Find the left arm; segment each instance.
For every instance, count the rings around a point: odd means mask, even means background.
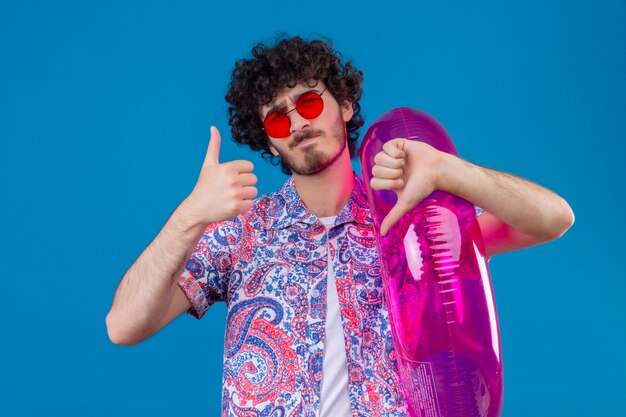
[[[484,239],[487,256],[540,244],[560,237],[574,223],[574,214],[566,201],[555,193],[530,181],[502,172],[472,164],[453,155],[441,152],[424,143],[402,139],[395,139],[383,145],[383,150],[376,155],[371,186],[375,189],[392,189],[398,194],[398,202],[381,224],[381,233],[385,234],[397,220],[435,190],[445,191],[465,199],[482,208],[486,211],[478,219]]]

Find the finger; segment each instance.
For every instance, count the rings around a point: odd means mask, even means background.
[[[378,190],[401,190],[404,186],[404,182],[402,178],[392,179],[371,178],[370,183],[371,189]]]
[[[246,186],[248,187],[243,187],[240,196],[243,199],[254,199],[258,194],[258,190],[256,187],[250,186]]]
[[[239,176],[238,181],[241,186],[253,186],[257,183],[258,179],[256,175],[252,173],[240,173]]]
[[[404,138],[399,138],[396,142],[396,143],[397,148],[404,152],[404,148],[406,139]]]
[[[383,236],[385,236],[392,226],[397,223],[397,222],[405,213],[409,211],[409,207],[399,201],[390,211],[382,222],[380,231]]]
[[[234,170],[238,173],[249,173],[253,171],[254,167],[253,163],[249,161],[245,160],[235,160],[224,164],[225,165],[229,164],[228,165]]]
[[[404,150],[404,145],[405,139],[401,138],[397,138],[386,142],[383,146],[383,151],[393,158],[404,158],[405,154]]]
[[[404,166],[405,162],[405,158],[394,158],[389,155],[383,151],[377,153],[374,159],[375,164],[385,166],[391,168],[400,168]]]
[[[396,169],[383,166],[379,165],[375,165],[372,169],[372,173],[373,177],[381,179],[394,179],[401,178],[403,174],[403,170],[398,168]]]
[[[219,165],[219,154],[221,142],[221,138],[220,134],[218,130],[215,126],[211,126],[211,134],[209,142],[206,157],[205,155],[204,165]]]

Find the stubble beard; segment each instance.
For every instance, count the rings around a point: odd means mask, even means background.
[[[337,127],[333,133],[333,137],[340,137],[340,143],[339,150],[333,155],[328,156],[322,151],[316,148],[315,143],[307,150],[305,150],[304,163],[300,165],[297,164],[294,157],[282,151],[278,151],[284,165],[288,168],[295,174],[305,176],[315,175],[321,172],[335,163],[341,156],[347,145],[347,131],[345,123],[337,123]],[[308,137],[312,137],[318,133],[311,135],[305,135],[296,142],[297,144]]]

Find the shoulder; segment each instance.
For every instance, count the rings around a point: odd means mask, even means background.
[[[245,227],[250,226],[257,230],[264,230],[280,224],[286,218],[290,216],[290,213],[297,210],[299,198],[292,184],[291,180],[288,180],[280,189],[274,192],[263,195],[255,200],[250,210],[237,217]]]

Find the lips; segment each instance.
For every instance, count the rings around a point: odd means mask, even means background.
[[[314,137],[307,138],[298,143],[296,146],[297,147],[303,146],[309,143],[310,143],[316,139],[317,139],[318,136],[312,136]]]
[[[291,149],[305,145],[311,142],[318,137],[319,137],[319,134],[310,134],[302,138],[298,138],[296,137],[290,146]]]

